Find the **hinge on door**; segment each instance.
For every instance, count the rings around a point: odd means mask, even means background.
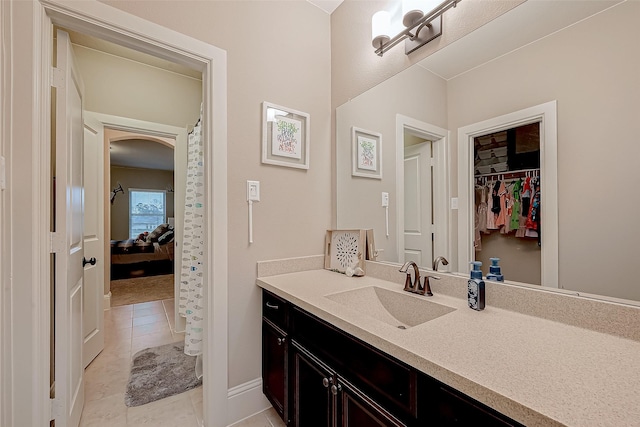
[[[64,243],[60,234],[55,232],[50,232],[50,253],[60,253],[64,247]]]
[[[63,70],[53,67],[51,69],[51,80],[50,84],[51,86],[56,88],[60,88],[64,87],[65,82],[65,78]]]
[[[57,399],[54,398],[50,399],[50,410],[51,408],[50,416],[50,420],[55,420],[61,418],[63,414],[63,405],[60,399]]]

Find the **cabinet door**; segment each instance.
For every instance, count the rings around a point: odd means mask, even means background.
[[[298,346],[294,341],[292,345],[292,373],[291,386],[292,426],[299,427],[336,427],[336,400],[335,395],[331,393],[331,386],[335,381],[335,373],[320,361]]]
[[[340,403],[340,427],[406,427],[406,424],[397,419],[387,411],[376,403],[369,397],[351,385],[343,379],[339,378],[337,387]]]
[[[419,411],[418,415],[419,425],[435,425],[444,427],[465,426],[502,427],[525,427],[517,422],[479,402],[425,375],[420,375],[418,381],[418,391]]]
[[[263,326],[262,330],[263,338],[263,365],[262,369],[263,383],[263,392],[272,404],[281,417],[286,423],[287,409],[287,396],[286,391],[288,346],[287,335],[267,320],[263,320]]]

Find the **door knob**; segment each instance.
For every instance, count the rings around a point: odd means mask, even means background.
[[[83,257],[83,267],[87,264],[95,265],[97,261],[95,257],[90,258],[90,260],[85,260],[87,259]]]

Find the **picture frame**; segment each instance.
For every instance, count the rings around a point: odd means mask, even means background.
[[[262,163],[301,169],[309,169],[310,123],[310,115],[306,113],[264,101],[262,105]]]
[[[382,137],[381,133],[371,131],[352,126],[352,176],[378,179],[382,179]]]
[[[353,229],[349,230],[327,230],[325,240],[325,269],[336,271],[341,273],[345,273],[346,269],[350,267],[352,268],[359,267],[364,270],[367,250],[366,241],[367,230],[361,229]]]

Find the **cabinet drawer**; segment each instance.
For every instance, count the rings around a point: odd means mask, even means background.
[[[288,313],[289,305],[286,301],[263,289],[262,306],[262,312],[264,317],[280,328],[285,331],[288,329]]]
[[[393,413],[408,414],[415,417],[415,390],[416,376],[414,370],[354,337],[343,332],[313,316],[293,307],[291,313],[292,338],[324,362],[333,367],[346,379]]]

